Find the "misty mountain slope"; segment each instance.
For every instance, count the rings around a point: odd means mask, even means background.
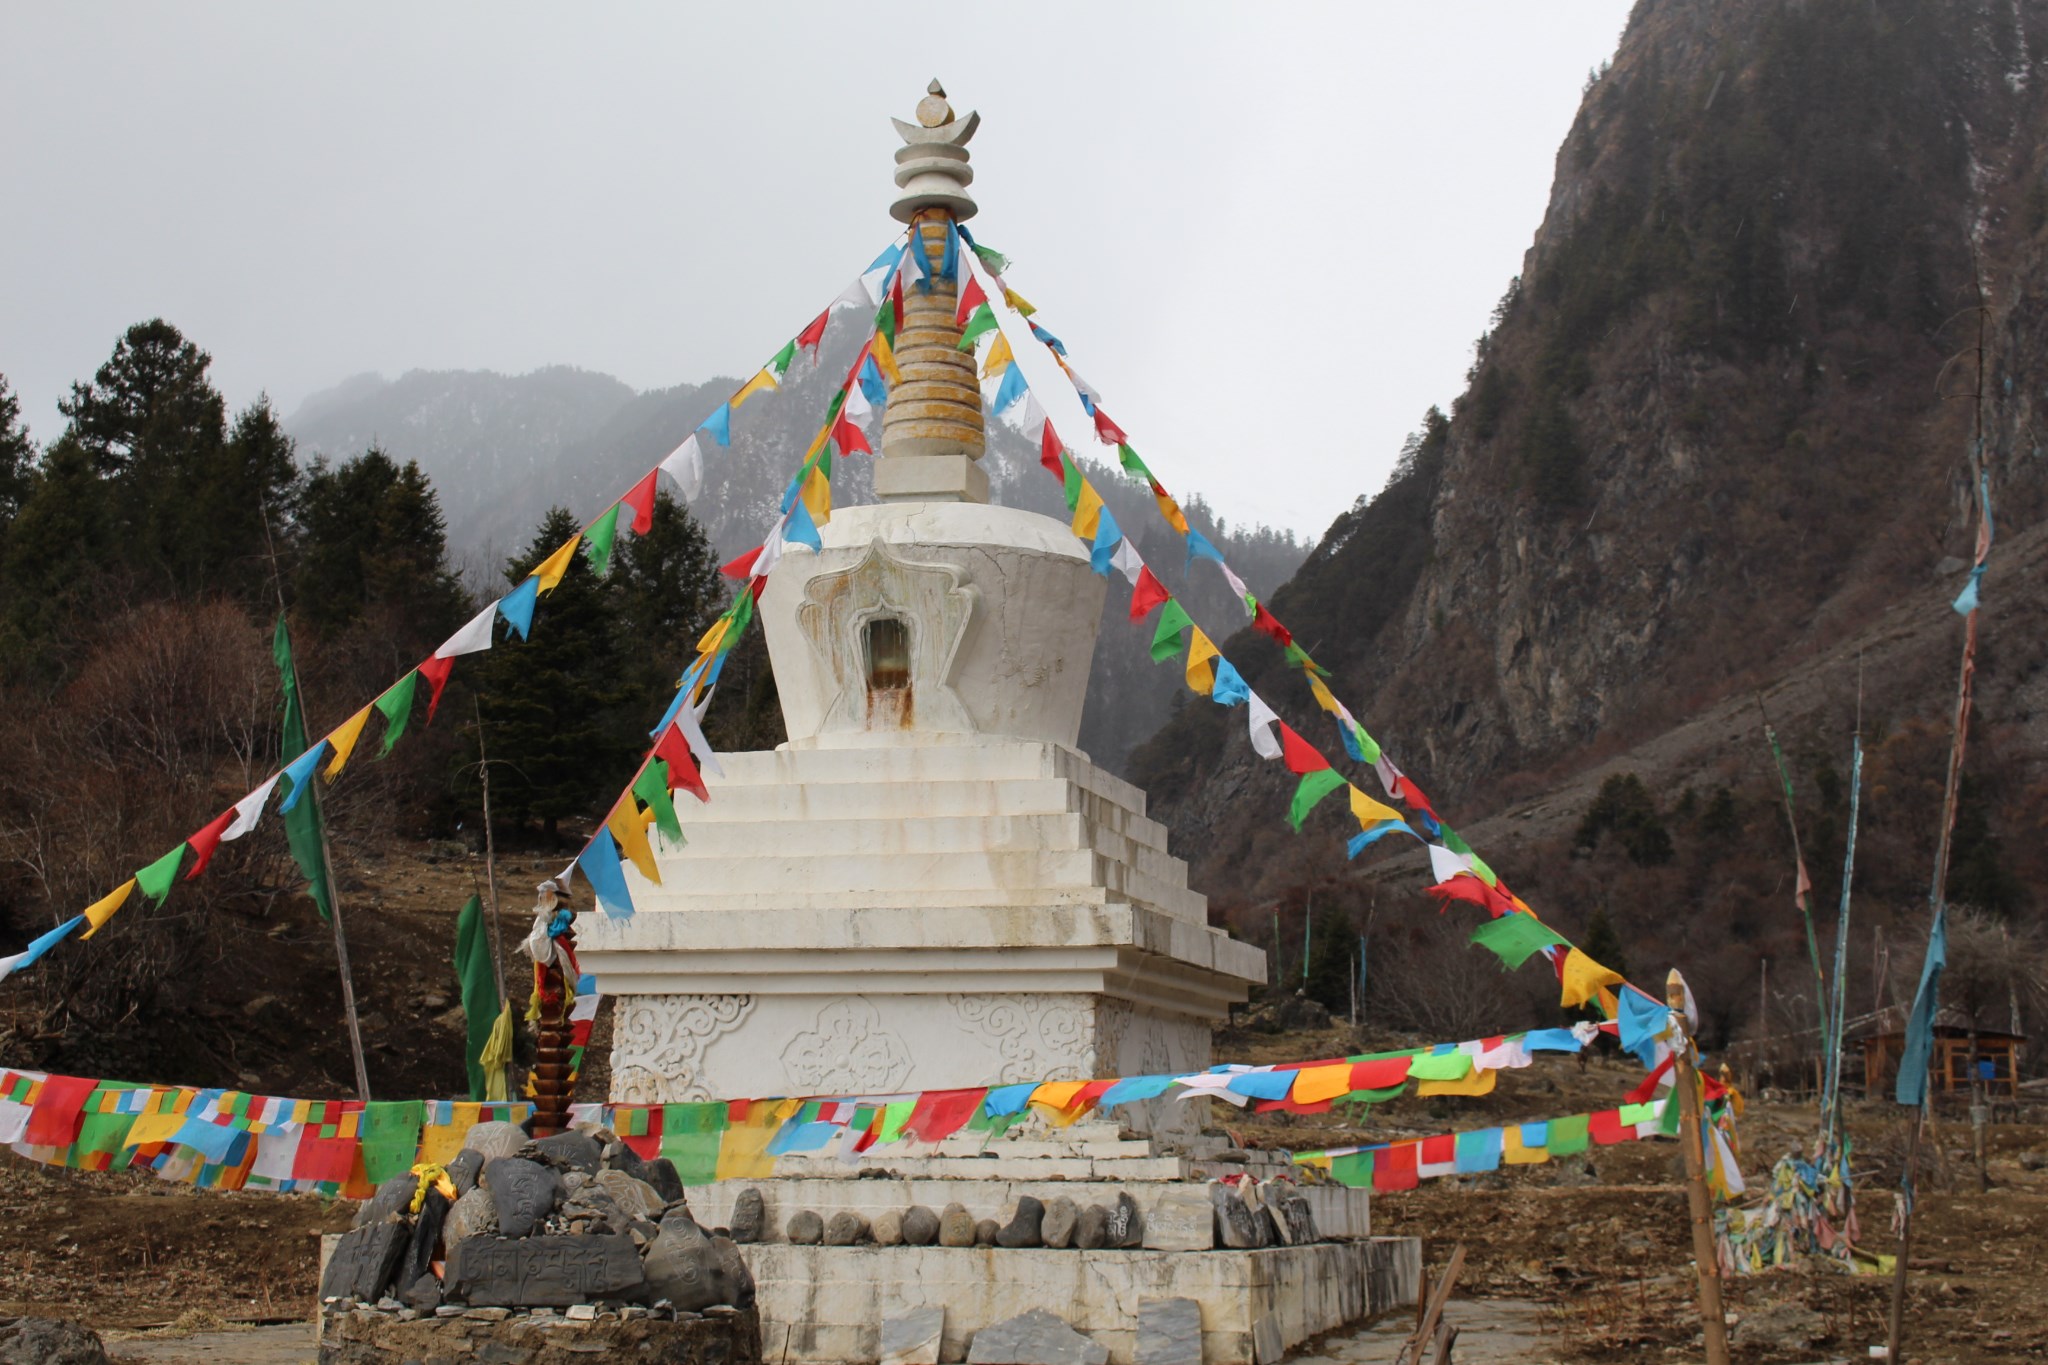
[[[511,548],[523,546],[546,509],[559,503],[588,518],[659,462],[727,398],[738,382],[724,378],[637,394],[606,376],[560,367],[514,377],[478,372],[411,372],[394,382],[361,376],[309,399],[286,423],[304,455],[343,459],[375,442],[397,459],[418,459],[441,493],[452,552],[471,559],[473,572],[491,574]],[[779,392],[751,400],[733,418],[731,448],[704,445],[705,485],[692,510],[726,559],[756,545],[776,516],[788,480],[800,465],[863,332],[849,312],[835,314],[817,363],[800,355]],[[1130,749],[1164,723],[1182,697],[1177,667],[1152,665],[1145,651],[1150,637],[1122,621],[1124,590],[1114,588],[1096,651],[1081,746],[1112,771],[1121,771]],[[1169,587],[1184,592],[1200,620],[1221,624],[1243,620],[1243,610],[1212,565],[1186,575],[1185,546],[1162,524],[1146,487],[1093,458],[1093,442],[1079,453],[1107,506]],[[1264,595],[1292,574],[1307,548],[1291,537],[1261,528],[1230,528],[1195,494],[1183,503],[1189,522],[1219,545],[1254,593]],[[990,476],[992,500],[1067,520],[1059,484],[1040,467],[1036,442],[992,421],[983,466]],[[870,460],[859,456],[837,462],[832,480],[837,505],[873,501]]]
[[[1560,151],[1548,212],[1446,425],[1413,448],[1387,489],[1338,521],[1271,605],[1335,677],[1336,692],[1459,825],[1646,743],[1720,700],[1741,697],[1856,639],[1898,602],[1954,595],[1968,543],[1968,453],[1979,271],[1991,306],[1986,459],[2008,534],[2039,520],[2045,492],[2036,396],[2048,396],[2048,193],[2042,178],[2048,78],[2032,61],[2048,39],[2048,7],[2037,3],[1916,4],[1901,0],[1642,0]],[[1208,892],[1226,902],[1295,885],[1335,839],[1337,821],[1306,850],[1281,820],[1292,778],[1249,753],[1239,713],[1189,706],[1132,763]],[[1334,732],[1268,640],[1246,633],[1225,646],[1263,696],[1330,755],[1342,755]],[[1952,640],[1887,703],[1890,721],[1942,723],[1954,684]],[[2000,592],[2032,598],[2042,587],[1993,564]],[[2018,837],[2018,806],[1992,817]]]

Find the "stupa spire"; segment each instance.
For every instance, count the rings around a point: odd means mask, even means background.
[[[978,461],[985,448],[985,420],[974,354],[960,350],[961,329],[954,324],[959,290],[967,275],[966,252],[958,239],[958,222],[972,216],[978,208],[966,189],[974,177],[965,145],[979,126],[978,113],[956,116],[936,78],[916,108],[917,124],[891,120],[905,145],[896,152],[895,181],[901,192],[891,207],[892,216],[911,226],[910,249],[922,252],[930,272],[905,269],[904,314],[894,349],[902,380],[891,392],[883,414],[881,457],[875,467],[876,496],[888,502],[988,502],[988,480]],[[952,275],[942,275],[952,243]]]

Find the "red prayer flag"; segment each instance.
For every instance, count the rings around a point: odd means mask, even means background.
[[[1460,872],[1445,881],[1425,888],[1426,892],[1440,902],[1440,914],[1452,900],[1466,901],[1486,909],[1494,919],[1513,912],[1510,903],[1494,888],[1472,873]]]
[[[645,1132],[632,1135],[620,1134],[621,1140],[645,1162],[659,1159],[663,1130],[664,1109],[660,1106],[649,1106],[645,1113]]]
[[[21,1141],[30,1146],[70,1147],[79,1134],[85,1102],[99,1084],[97,1080],[49,1074],[30,1113]]]
[[[654,748],[652,755],[668,763],[670,790],[688,790],[701,801],[709,802],[708,792],[685,737],[678,726],[671,723]]]
[[[1441,822],[1425,794],[1420,789],[1404,772],[1398,776],[1396,784],[1396,793],[1400,800],[1411,807],[1427,812],[1432,818]]]
[[[954,320],[954,327],[964,327],[975,307],[989,301],[978,280],[970,274],[967,285],[960,293]]]
[[[922,1094],[902,1129],[904,1136],[923,1142],[936,1144],[956,1132],[975,1116],[987,1093],[985,1088],[929,1091]]]
[[[1414,1189],[1419,1183],[1417,1164],[1418,1143],[1406,1142],[1375,1151],[1373,1155],[1373,1191],[1378,1192]]]
[[[1065,474],[1061,458],[1063,446],[1048,417],[1043,426],[1041,437],[1041,465],[1064,484]]]
[[[428,724],[432,721],[455,662],[455,656],[431,657],[418,666],[417,672],[430,683],[430,698],[427,716]]]
[[[214,854],[225,831],[238,815],[237,809],[231,807],[192,835],[186,840],[194,855],[191,868],[185,875],[184,880],[196,879],[204,870]]]
[[[1171,598],[1169,593],[1148,567],[1142,567],[1139,578],[1133,589],[1129,618],[1133,621],[1143,620],[1154,609]]]
[[[843,410],[836,419],[832,432],[832,439],[841,457],[856,451],[873,455],[872,447],[861,430]]]
[[[1128,436],[1107,415],[1098,404],[1094,410],[1093,416],[1095,428],[1099,438],[1106,443],[1112,445],[1128,444]]]
[[[1624,1099],[1633,1104],[1647,1103],[1655,1093],[1659,1082],[1672,1071],[1674,1058],[1668,1056],[1646,1075],[1643,1081],[1625,1095]]]
[[[830,308],[823,312],[796,337],[798,347],[811,349],[815,352],[821,343],[827,326]]]
[[[1455,1135],[1447,1133],[1423,1139],[1420,1143],[1420,1159],[1422,1163],[1434,1165],[1447,1165],[1455,1162]]]
[[[650,470],[644,478],[622,497],[621,502],[635,510],[632,530],[637,535],[645,535],[651,528],[656,492],[656,482],[659,472],[658,468]]]
[[[752,577],[752,571],[755,561],[762,552],[763,547],[757,546],[723,565],[720,570],[721,574],[731,579],[743,581]]]
[[[1255,629],[1269,636],[1284,648],[1292,643],[1292,633],[1260,603],[1256,608],[1253,623]]]
[[[1283,721],[1278,723],[1281,736],[1284,762],[1289,771],[1298,775],[1329,768],[1331,764]]]
[[[1255,1113],[1280,1112],[1307,1115],[1321,1114],[1329,1111],[1334,1101],[1330,1098],[1306,1103],[1302,1103],[1289,1099],[1256,1102],[1253,1106]]]
[[[1589,1133],[1594,1142],[1600,1145],[1615,1145],[1633,1134],[1621,1126],[1619,1109],[1613,1109],[1589,1114]]]
[[[1407,1080],[1412,1058],[1406,1056],[1353,1062],[1349,1083],[1353,1091],[1385,1089],[1404,1084]]]

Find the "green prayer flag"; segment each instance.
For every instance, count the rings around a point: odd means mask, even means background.
[[[1341,1155],[1332,1159],[1330,1170],[1333,1178],[1340,1184],[1352,1188],[1371,1188],[1374,1156],[1371,1150]]]
[[[977,306],[969,320],[956,349],[962,351],[971,351],[980,337],[997,329],[998,323],[988,304],[984,303]]]
[[[719,1152],[728,1117],[727,1105],[718,1101],[664,1104],[660,1154],[674,1164],[681,1181],[686,1186],[711,1184],[715,1180]]]
[[[1591,1144],[1589,1132],[1590,1115],[1581,1114],[1549,1120],[1546,1148],[1553,1158],[1574,1155],[1588,1150]]]
[[[1381,748],[1363,727],[1353,721],[1352,728],[1365,763],[1377,763],[1381,756]]]
[[[797,349],[797,342],[792,338],[771,360],[767,368],[779,378],[785,375],[794,359]]]
[[[1156,663],[1173,659],[1182,652],[1181,632],[1193,626],[1191,618],[1173,597],[1169,597],[1162,607],[1160,617],[1150,649],[1151,658]]]
[[[1378,1103],[1392,1099],[1402,1094],[1405,1088],[1400,1084],[1395,1086],[1375,1089],[1352,1091],[1338,1098],[1344,1103]]]
[[[846,400],[847,389],[843,388],[835,392],[828,408],[825,424],[828,428],[834,424],[843,407]]]
[[[1313,808],[1333,791],[1348,784],[1345,778],[1335,770],[1328,767],[1312,771],[1303,775],[1292,798],[1288,818],[1295,831],[1299,832],[1306,817]]]
[[[739,641],[753,618],[755,598],[751,591],[743,589],[728,612],[732,622],[720,644],[718,652],[722,654],[730,651]]]
[[[466,1022],[465,1060],[471,1100],[480,1102],[486,1100],[486,1072],[480,1061],[501,1008],[484,913],[479,897],[473,894],[458,913],[455,955],[453,960]]]
[[[882,1125],[877,1140],[881,1142],[893,1142],[899,1138],[903,1127],[915,1109],[916,1101],[912,1100],[889,1102],[884,1108]]]
[[[1130,445],[1120,443],[1118,449],[1120,462],[1125,472],[1150,484],[1155,481],[1149,469]]]
[[[331,876],[326,861],[317,785],[309,782],[305,796],[283,815],[290,851],[307,883],[306,892],[314,901],[323,920],[332,918]],[[273,657],[280,674],[284,698],[280,737],[280,768],[288,765],[308,749],[302,702],[286,619],[280,614],[273,639]]]
[[[1498,876],[1477,854],[1468,854],[1467,858],[1471,870],[1490,886],[1498,886]]]
[[[992,274],[1000,276],[1006,271],[1010,263],[1007,257],[993,248],[977,243],[971,249],[986,269]]]
[[[896,320],[893,298],[884,297],[879,306],[875,320],[875,328],[885,338],[892,350],[896,339]]]
[[[622,504],[616,502],[602,514],[586,533],[586,547],[592,569],[598,577],[608,576],[617,528],[617,521]]]
[[[1077,508],[1082,488],[1085,481],[1069,452],[1061,451],[1061,460],[1063,475],[1063,494],[1068,511],[1072,514]]]
[[[417,1156],[425,1111],[424,1100],[369,1102],[360,1114],[358,1130],[367,1181],[374,1185],[408,1172]]]
[[[679,845],[685,841],[672,799],[668,764],[666,760],[657,758],[651,761],[635,781],[631,790],[636,797],[654,812],[657,826],[670,844]]]
[[[1285,657],[1288,663],[1293,666],[1312,670],[1321,675],[1328,676],[1328,671],[1315,663],[1306,652],[1297,644],[1290,642],[1285,648]]]
[[[419,674],[415,669],[386,691],[374,704],[384,719],[385,724],[380,757],[389,753],[405,730],[411,713]]]
[[[139,889],[159,904],[167,897],[190,845],[181,842],[176,848],[134,874]]]
[[[1633,1127],[1659,1117],[1656,1104],[1652,1102],[1624,1104],[1619,1109],[1619,1123],[1625,1127]]]
[[[1470,847],[1455,830],[1447,825],[1440,825],[1441,840],[1444,846],[1452,852],[1461,855],[1470,855],[1472,851]]]
[[[1415,1055],[1410,1061],[1409,1079],[1413,1081],[1456,1081],[1465,1078],[1471,1070],[1471,1056],[1461,1051]]]
[[[1659,1116],[1659,1130],[1664,1136],[1677,1137],[1680,1131],[1681,1107],[1675,1091],[1665,1096]]]
[[[1473,931],[1470,941],[1491,951],[1502,960],[1505,969],[1519,968],[1531,955],[1546,947],[1568,942],[1530,914],[1510,913],[1482,923]]]

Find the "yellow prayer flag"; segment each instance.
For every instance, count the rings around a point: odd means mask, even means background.
[[[99,901],[85,909],[84,913],[88,926],[81,937],[90,938],[126,901],[137,885],[135,878],[131,878]]]
[[[184,1126],[186,1115],[181,1112],[156,1112],[139,1115],[129,1129],[124,1142],[126,1147],[140,1147],[168,1142]]]
[[[1352,1064],[1345,1062],[1327,1065],[1302,1068],[1297,1074],[1290,1097],[1295,1104],[1302,1105],[1335,1099],[1349,1093]]]
[[[566,574],[582,537],[580,532],[555,551],[534,570],[532,575],[539,580],[538,591],[543,594],[551,592]]]
[[[332,757],[324,770],[324,777],[329,782],[334,781],[345,767],[373,709],[374,705],[365,707],[327,736],[332,752]]]
[[[647,828],[653,817],[652,811],[640,812],[630,794],[622,798],[606,823],[620,851],[645,878],[660,885],[660,875],[648,841]]]
[[[478,1063],[484,1074],[487,1101],[504,1101],[509,1099],[509,1070],[513,1057],[514,1024],[512,1002],[508,999],[504,1004],[483,1049],[479,1053]]]
[[[801,1107],[802,1101],[792,1099],[773,1103],[760,1101],[753,1102],[745,1119],[728,1125],[722,1134],[714,1175],[716,1180],[739,1179],[764,1179],[773,1175],[775,1158],[766,1154],[765,1149],[784,1121]]]
[[[982,372],[984,378],[993,378],[1008,368],[1013,361],[1013,353],[1007,340],[1007,336],[999,331],[996,342],[992,344]]]
[[[1191,629],[1191,637],[1185,672],[1186,684],[1198,694],[1206,696],[1211,694],[1214,682],[1214,670],[1208,666],[1210,660],[1218,657],[1219,651],[1198,626]]]
[[[730,400],[730,405],[733,410],[737,410],[750,398],[758,393],[772,391],[778,388],[777,380],[771,371],[763,369],[747,382]]]
[[[451,1120],[444,1124],[429,1122],[423,1126],[418,1151],[418,1161],[443,1167],[461,1150],[469,1129],[478,1122],[481,1107],[477,1102],[455,1102],[451,1107]]]
[[[1566,1007],[1580,1006],[1590,999],[1603,987],[1622,983],[1625,978],[1593,960],[1577,947],[1572,947],[1568,953],[1561,971],[1561,1004]]]
[[[1170,495],[1162,491],[1155,491],[1155,499],[1163,517],[1182,537],[1188,534],[1188,524],[1178,505]]]
[[[1073,533],[1082,540],[1092,543],[1097,533],[1103,500],[1090,483],[1084,477],[1073,517],[1072,526]]]
[[[1037,1086],[1029,1100],[1030,1107],[1042,1119],[1054,1127],[1069,1127],[1082,1116],[1082,1108],[1073,1105],[1075,1098],[1085,1086],[1085,1082],[1072,1081],[1068,1082],[1045,1082]]]
[[[1521,1124],[1508,1124],[1503,1127],[1503,1143],[1502,1158],[1505,1165],[1540,1164],[1548,1161],[1550,1157],[1547,1147],[1526,1147],[1521,1136]]]
[[[896,362],[891,345],[886,335],[878,329],[873,334],[870,351],[876,362],[878,368],[891,385],[901,384],[901,374]]]
[[[1309,679],[1311,691],[1321,708],[1330,714],[1341,714],[1342,708],[1327,686],[1318,675],[1311,670],[1305,670]]]
[[[806,451],[805,456],[806,461],[811,459],[824,449],[830,438],[833,422],[826,422],[819,430]]]
[[[805,480],[802,490],[802,499],[815,525],[822,526],[829,521],[832,509],[831,487],[829,480],[820,468],[814,466]]]
[[[1497,1078],[1498,1072],[1474,1067],[1461,1079],[1446,1081],[1422,1081],[1417,1084],[1416,1092],[1417,1096],[1447,1095],[1464,1096],[1482,1096],[1493,1092]]]
[[[1350,787],[1350,809],[1363,828],[1389,820],[1397,820],[1403,818],[1398,811],[1370,797],[1354,785]]]
[[[1027,318],[1033,315],[1037,309],[1026,300],[1005,284],[1004,289],[1005,301],[1012,310]]]
[[[725,638],[730,625],[730,616],[721,615],[704,634],[697,643],[696,652],[700,655],[714,654]]]

